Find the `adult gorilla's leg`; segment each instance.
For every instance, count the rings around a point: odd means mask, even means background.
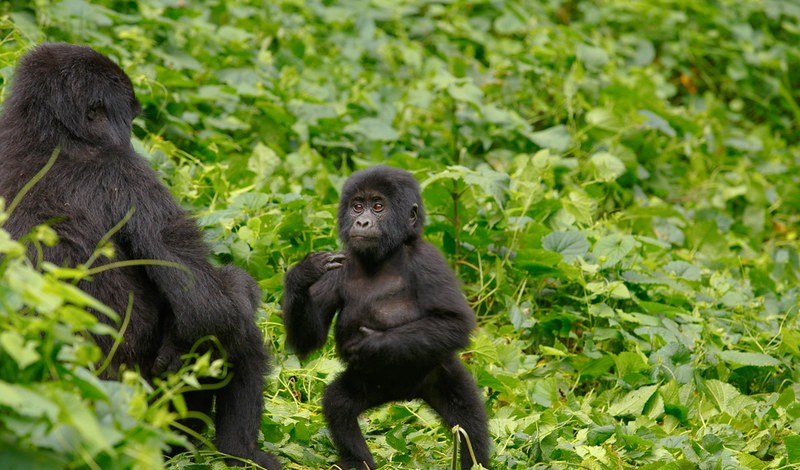
[[[267,356],[260,331],[252,323],[239,339],[236,351],[231,351],[231,359],[233,367],[231,381],[216,394],[216,446],[221,452],[249,458],[261,466],[271,470],[276,470],[282,468],[275,457],[259,450],[255,446],[263,412],[263,392],[265,377],[268,369]],[[230,460],[229,465],[238,462]]]
[[[385,402],[376,392],[374,387],[357,374],[348,369],[329,385],[325,391],[323,402],[323,410],[333,442],[341,455],[337,465],[343,469],[357,468],[359,470],[372,469],[376,467],[374,460],[368,449],[366,442],[358,424],[358,416],[368,409]]]
[[[186,437],[190,443],[190,447],[185,447],[173,443],[165,454],[170,457],[185,452],[203,441],[202,434],[206,427],[207,420],[210,419],[213,404],[214,392],[207,390],[198,390],[194,391],[189,391],[182,394],[187,410],[192,417],[183,418],[178,421],[180,425],[189,430]]]
[[[484,403],[474,380],[461,362],[454,357],[438,368],[428,380],[424,387],[422,397],[442,418],[449,427],[457,425],[464,429],[469,437],[477,462],[489,469],[489,441],[487,420]],[[466,440],[461,436],[461,447],[460,458],[462,470],[469,470],[472,465],[472,460],[468,449]]]

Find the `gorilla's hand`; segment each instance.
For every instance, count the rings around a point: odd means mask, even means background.
[[[340,252],[333,252],[321,251],[311,253],[306,256],[302,262],[303,278],[312,284],[321,278],[326,272],[341,268],[347,256]]]
[[[344,352],[351,363],[364,363],[363,359],[374,358],[380,343],[385,334],[383,331],[374,330],[365,326],[361,326],[356,336],[344,346]]]
[[[177,345],[174,338],[168,334],[164,339],[152,366],[151,373],[154,377],[175,373],[179,371],[183,365],[182,354],[189,351]]]

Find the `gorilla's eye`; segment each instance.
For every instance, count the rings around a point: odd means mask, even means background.
[[[96,102],[91,103],[87,112],[87,118],[90,120],[94,120],[104,111],[102,102],[98,101],[94,101]]]
[[[358,213],[359,213],[363,212],[364,208],[363,204],[361,203],[354,203],[353,206],[353,210]]]
[[[375,212],[379,212],[383,211],[384,207],[383,203],[379,202],[375,202],[373,206],[373,211]]]

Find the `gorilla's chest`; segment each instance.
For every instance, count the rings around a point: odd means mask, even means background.
[[[342,320],[354,326],[366,326],[373,329],[383,330],[418,319],[420,315],[418,308],[412,294],[409,281],[399,273],[385,273],[380,275],[368,276],[359,276],[350,278],[345,281],[345,305],[342,312]]]

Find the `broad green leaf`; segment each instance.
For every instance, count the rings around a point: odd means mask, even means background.
[[[646,127],[656,129],[671,137],[675,137],[676,133],[674,129],[670,126],[668,122],[660,116],[648,110],[641,110],[637,112],[642,116],[643,116],[647,119],[643,125]]]
[[[64,303],[64,299],[56,292],[52,292],[52,288],[40,274],[21,264],[13,263],[8,266],[6,273],[6,278],[10,287],[15,291],[21,293],[25,301],[31,305],[35,306],[38,310],[49,313],[54,311]]]
[[[623,377],[631,373],[636,373],[645,371],[650,368],[645,359],[639,354],[627,351],[624,351],[615,357],[615,362],[617,374],[621,377]]]
[[[594,281],[586,284],[586,289],[594,295],[611,296],[612,298],[627,299],[631,297],[630,293],[625,284],[619,281],[615,281],[609,283],[601,281]]]
[[[36,344],[32,341],[27,341],[18,333],[11,331],[0,333],[0,345],[6,353],[10,355],[17,363],[20,369],[23,369],[39,360],[41,355],[35,350]]]
[[[688,281],[699,281],[701,278],[701,272],[699,268],[685,261],[672,261],[664,266],[665,270],[678,277]]]
[[[632,236],[628,235],[613,234],[602,238],[596,242],[593,251],[596,257],[603,263],[601,267],[605,268],[612,267],[618,263],[639,244]]]
[[[597,201],[583,191],[571,191],[568,198],[562,201],[563,206],[566,211],[575,218],[575,221],[582,225],[590,225],[593,221],[593,214],[595,210]]]
[[[616,429],[615,425],[605,425],[603,426],[597,426],[593,427],[589,430],[586,438],[589,445],[599,445],[603,443],[613,436]]]
[[[528,26],[519,15],[507,12],[494,21],[494,27],[496,31],[502,34],[508,34],[523,33],[527,31]]]
[[[530,397],[533,402],[543,407],[548,408],[552,406],[554,402],[559,401],[559,393],[558,386],[555,380],[551,378],[544,378],[542,379],[531,379],[533,383],[531,388]]]
[[[614,365],[614,358],[609,355],[604,355],[599,358],[590,360],[586,363],[579,366],[578,368],[582,377],[587,378],[597,378],[602,376],[608,372]]]
[[[543,148],[555,150],[557,152],[563,152],[567,150],[571,144],[572,138],[566,126],[561,124],[539,131],[528,134],[530,138],[536,145]]]
[[[741,394],[733,385],[717,380],[707,380],[704,384],[710,398],[715,405],[720,411],[725,413],[732,417],[736,417],[741,411],[748,407],[753,405],[755,401],[749,397]]]
[[[499,125],[505,125],[512,124],[518,117],[508,110],[502,109],[492,103],[481,107],[481,112],[487,121]]]
[[[482,90],[473,83],[469,82],[462,82],[462,83],[450,85],[447,90],[451,97],[457,101],[467,102],[477,106],[480,106],[483,96]]]
[[[223,25],[218,29],[217,34],[220,38],[227,41],[236,42],[245,42],[251,40],[253,34],[248,31],[228,25]]]
[[[4,230],[0,229],[0,253],[5,253],[12,257],[17,257],[22,255],[25,253],[24,246],[15,240],[13,240],[9,234]],[[0,224],[2,221],[0,218]]]
[[[357,123],[346,126],[344,130],[350,132],[360,133],[370,140],[383,141],[389,141],[396,140],[399,136],[396,130],[392,127],[391,123],[383,119],[371,117],[367,117],[359,120]]]
[[[718,353],[718,356],[723,360],[729,363],[735,364],[739,366],[774,367],[780,366],[781,362],[768,354],[727,350]]]
[[[632,65],[642,67],[651,63],[656,58],[656,51],[651,41],[644,39],[637,40],[636,50],[632,58]]]
[[[573,261],[579,257],[584,256],[588,251],[590,246],[588,241],[582,232],[574,231],[555,231],[542,238],[542,245],[545,249],[559,253],[564,257],[564,261],[568,263]]]
[[[498,204],[502,207],[505,201],[510,179],[508,175],[500,172],[495,171],[486,166],[481,166],[474,172],[469,172],[464,174],[464,181],[468,184],[479,187],[484,191],[492,196]]]
[[[609,131],[620,131],[627,125],[622,121],[612,112],[603,108],[595,108],[587,113],[586,118],[587,122],[591,125]]]
[[[793,434],[794,435],[785,436],[783,440],[786,447],[788,462],[790,464],[800,465],[800,436]]]
[[[84,443],[89,446],[87,450],[94,453],[103,450],[107,450],[122,438],[122,434],[115,430],[107,428],[103,429],[92,410],[76,395],[67,392],[62,390],[56,390],[56,395],[54,400],[59,402],[61,418],[80,434]]]
[[[60,407],[47,397],[46,397],[38,390],[28,388],[20,385],[10,384],[0,381],[0,404],[8,408],[19,415],[37,418],[42,417],[46,417],[52,422],[56,422]]]
[[[499,205],[502,206],[507,198],[507,193],[510,180],[508,175],[491,169],[490,167],[483,165],[474,170],[460,165],[451,165],[422,182],[421,185],[424,188],[436,181],[444,179],[458,180],[461,179],[467,184],[474,187],[479,191],[491,195]]]
[[[648,385],[629,392],[624,396],[613,403],[608,409],[608,413],[613,416],[638,416],[642,414],[645,406],[652,396],[658,389],[658,385]]]
[[[20,448],[13,446],[0,444],[0,460],[5,468],[10,469],[41,470],[51,470],[59,468],[68,468],[70,461],[67,455],[60,454],[56,451],[46,450],[41,448],[33,449]]]
[[[626,168],[623,162],[617,157],[607,152],[602,152],[592,155],[590,160],[595,170],[597,178],[602,181],[607,182],[614,181],[624,173]]]
[[[609,59],[608,53],[604,50],[600,48],[583,44],[579,44],[576,48],[576,52],[579,59],[590,68],[601,68],[608,63]]]
[[[256,180],[262,184],[266,184],[273,173],[280,163],[280,159],[274,150],[260,142],[255,146],[251,155],[247,162],[247,168],[256,174]]]

